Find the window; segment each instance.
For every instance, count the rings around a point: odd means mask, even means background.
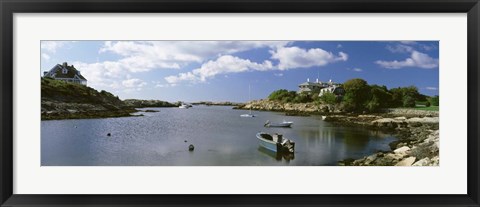
[[[67,74],[68,72],[69,71],[65,68],[63,68],[62,71],[63,74]]]

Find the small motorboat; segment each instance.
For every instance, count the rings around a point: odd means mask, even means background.
[[[286,138],[283,138],[283,136],[284,135],[275,133],[272,135],[264,132],[260,132],[256,134],[256,136],[259,140],[259,145],[269,150],[279,153],[294,153],[295,142],[292,141]]]
[[[270,123],[270,122],[268,119],[264,125],[264,127],[291,127],[293,123],[294,122],[289,121],[285,121],[278,123]]]
[[[246,117],[250,118],[255,117],[255,115],[250,113],[248,114],[243,114],[239,115],[242,117]]]
[[[191,107],[192,107],[192,106],[188,104],[182,103],[179,107],[179,108],[183,109],[187,109]]]

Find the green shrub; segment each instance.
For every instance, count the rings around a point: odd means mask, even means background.
[[[335,94],[331,93],[327,93],[323,94],[320,98],[320,100],[322,103],[329,104],[336,104],[337,102],[337,98]]]
[[[428,101],[430,102],[432,106],[439,106],[439,97],[438,95],[436,96],[431,97]]]
[[[403,99],[403,106],[406,107],[415,107],[415,99],[412,97],[407,95],[407,97],[406,95]]]

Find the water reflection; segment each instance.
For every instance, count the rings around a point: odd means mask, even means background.
[[[282,159],[288,162],[295,159],[295,157],[294,153],[282,153],[274,152],[263,147],[259,146],[257,150],[262,154],[266,155],[278,161],[282,161]]]

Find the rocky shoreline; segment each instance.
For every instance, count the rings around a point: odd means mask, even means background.
[[[49,101],[42,101],[41,120],[51,120],[74,119],[104,118],[117,117],[135,116],[131,114],[138,111],[135,108],[127,107],[120,107],[112,105],[100,105],[84,103],[69,103]]]
[[[339,161],[337,165],[346,166],[439,166],[439,111],[427,111],[405,108],[386,109],[380,113],[370,114],[349,114],[343,113],[333,105],[308,103],[283,103],[267,100],[256,100],[234,108],[237,109],[249,109],[263,111],[277,111],[286,112],[286,115],[295,115],[300,116],[315,115],[322,115],[325,121],[331,122],[339,125],[361,127],[378,130],[386,131],[396,136],[399,139],[389,144],[391,151],[380,151],[370,155],[355,159],[351,158]]]
[[[287,112],[292,115],[297,113],[300,114],[306,114],[304,113],[313,114],[338,113],[342,112],[332,105],[322,104],[316,104],[312,102],[310,103],[281,103],[281,102],[262,99],[263,100],[256,100],[249,102],[245,104],[234,107],[234,109],[249,109],[261,111],[274,111]]]
[[[391,151],[379,151],[371,155],[356,159],[346,159],[338,162],[338,165],[347,166],[439,166],[439,121],[438,117],[416,117],[408,118],[404,117],[384,118],[379,118],[376,116],[367,118],[361,115],[356,117],[349,116],[337,117],[335,123],[348,123],[352,125],[362,126],[382,130],[387,130],[396,136],[399,139],[389,144]]]

